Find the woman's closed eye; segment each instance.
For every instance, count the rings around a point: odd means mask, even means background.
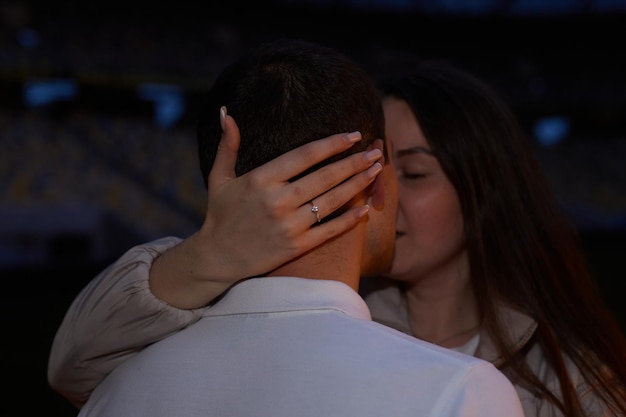
[[[420,179],[426,177],[426,173],[425,172],[413,171],[407,171],[403,170],[399,172],[399,177],[404,179],[411,180],[415,180]]]
[[[432,163],[437,163],[436,157],[434,155],[431,150],[420,146],[417,146],[397,151],[395,155],[396,159],[395,161],[396,171],[399,180],[408,180],[406,181],[420,180],[428,176],[435,168]]]
[[[426,170],[413,168],[413,169],[404,168],[400,168],[396,170],[396,174],[399,180],[413,181],[414,180],[420,180],[426,177],[428,174]]]

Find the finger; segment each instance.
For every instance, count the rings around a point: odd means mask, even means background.
[[[235,169],[240,141],[240,134],[239,129],[235,121],[231,116],[227,115],[227,110],[225,106],[220,109],[220,121],[222,128],[222,135],[218,147],[215,160],[212,168],[209,174],[209,184],[218,185],[229,179],[235,178]]]
[[[282,194],[287,198],[291,198],[291,204],[298,206],[304,204],[338,185],[359,173],[366,172],[377,161],[382,158],[382,151],[378,148],[373,150],[361,152],[347,157],[316,170],[286,186],[285,189],[288,193]],[[357,192],[363,189],[349,189],[354,191],[350,198],[354,196]],[[334,210],[346,202],[342,201],[341,205],[332,204]],[[333,197],[336,193],[330,193],[327,198]],[[364,177],[357,177],[358,180]]]
[[[255,169],[260,177],[282,182],[287,181],[292,178],[318,163],[327,159],[348,149],[361,139],[361,134],[358,132],[344,133],[334,135],[308,143],[279,156],[273,160]]]
[[[317,213],[322,219],[342,207],[371,184],[382,170],[382,164],[377,162],[366,170],[353,176],[346,181],[314,198],[303,203],[301,210],[305,212],[302,216],[305,220],[305,225],[309,226],[317,220],[315,214],[310,211],[313,205],[318,207]]]
[[[343,233],[353,228],[366,218],[370,206],[365,206],[353,207],[335,218],[324,223],[320,224],[316,227],[309,228],[299,241],[298,246],[301,251],[305,252]]]

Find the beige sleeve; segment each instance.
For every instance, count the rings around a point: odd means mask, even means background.
[[[589,416],[596,417],[618,417],[622,414],[617,411],[617,405],[612,406],[606,401],[610,401],[599,396],[597,391],[604,389],[598,385],[592,388],[586,381],[585,382],[577,369],[574,374],[570,368],[570,375],[575,379],[577,393],[580,399],[583,408]],[[626,388],[612,371],[610,368],[603,364],[596,365],[601,371],[603,378],[607,385],[615,389],[616,394],[620,396],[622,407],[626,404]]]
[[[148,345],[182,329],[200,318],[205,309],[183,310],[171,306],[156,298],[149,290],[149,273],[153,260],[165,251],[179,243],[181,239],[174,237],[167,237],[146,244],[133,247],[112,264],[96,276],[77,296],[70,306],[54,338],[48,362],[48,380],[51,387],[79,408],[86,402],[90,394],[102,379],[120,364]]]

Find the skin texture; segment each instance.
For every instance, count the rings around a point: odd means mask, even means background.
[[[363,266],[361,276],[376,274],[382,274],[390,270],[394,257],[394,247],[396,224],[395,214],[398,210],[398,183],[392,158],[385,162],[383,171],[374,182],[369,192],[370,197],[369,201],[372,207],[367,225],[370,237],[365,248],[366,253],[362,257],[367,264]],[[387,147],[392,151],[393,145],[387,137]],[[379,213],[383,215],[375,215]]]
[[[464,246],[462,213],[455,189],[447,178],[435,156],[431,152],[430,147],[411,111],[405,102],[394,98],[385,99],[385,114],[388,121],[387,134],[395,144],[395,161],[401,196],[401,204],[397,220],[397,228],[396,255],[390,276],[399,280],[414,281],[415,275],[427,277],[433,275],[448,273],[448,265],[455,265],[454,269],[466,276],[467,267]]]
[[[386,98],[383,102],[386,121],[386,133],[394,146],[394,159],[399,186],[399,209],[397,219],[397,237],[393,265],[388,277],[406,283],[411,328],[415,336],[433,342],[445,341],[442,345],[452,347],[461,345],[474,335],[478,321],[474,298],[469,283],[469,268],[466,250],[464,244],[463,219],[457,193],[434,155],[418,123],[406,102],[395,98]],[[465,332],[468,328],[475,331]]]

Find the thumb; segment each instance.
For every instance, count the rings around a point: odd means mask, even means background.
[[[240,131],[235,121],[232,117],[227,115],[227,109],[223,105],[220,109],[220,123],[222,127],[222,135],[218,147],[214,163],[208,179],[209,184],[218,185],[222,184],[226,181],[236,177],[235,168],[237,160],[240,141]]]

